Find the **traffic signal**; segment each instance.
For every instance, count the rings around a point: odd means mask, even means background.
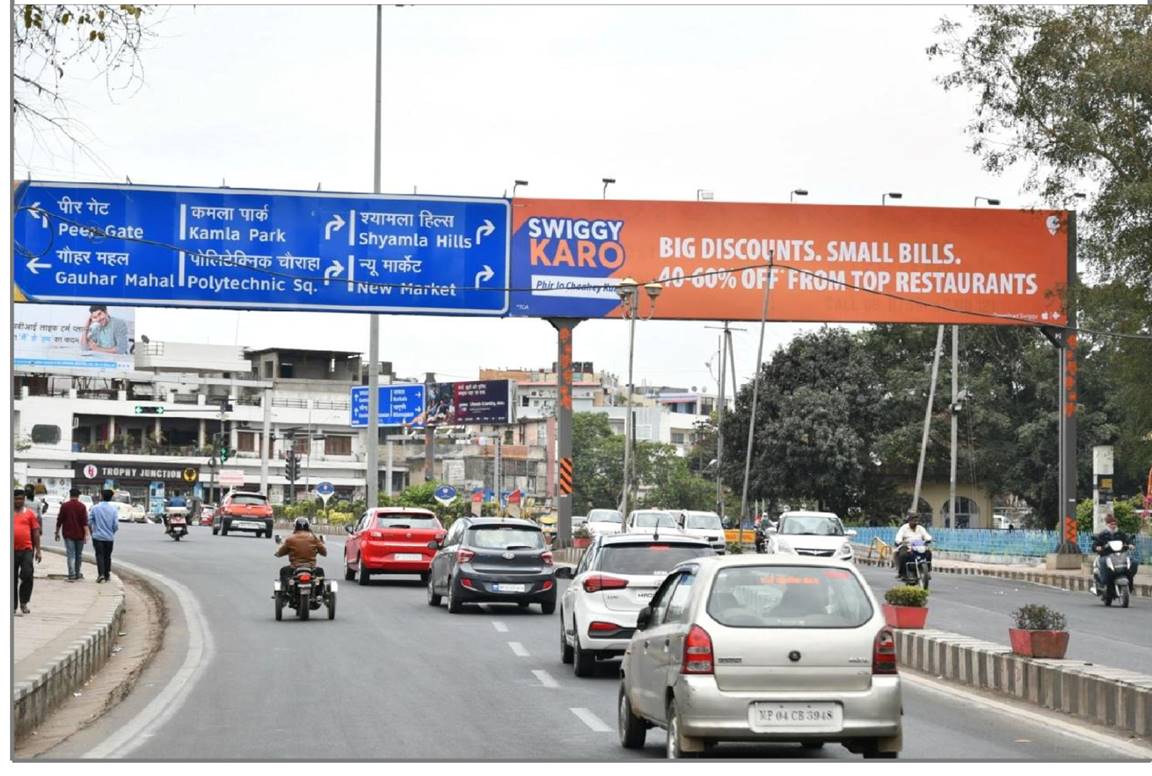
[[[162,406],[155,406],[135,405],[135,414],[140,415],[163,415],[166,409]]]
[[[289,482],[293,483],[298,479],[299,473],[299,462],[295,455],[295,451],[290,449],[286,455],[286,464],[285,475]]]
[[[228,460],[229,458],[233,456],[235,451],[231,449],[226,445],[222,445],[219,449],[219,457],[222,464]]]

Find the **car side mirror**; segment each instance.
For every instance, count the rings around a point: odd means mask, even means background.
[[[646,606],[638,612],[636,630],[639,631],[645,630],[651,623],[652,616],[653,612],[651,606]]]
[[[350,525],[345,525],[344,529],[346,533],[350,534],[350,535],[354,533],[354,526]]]
[[[438,550],[441,546],[440,542],[436,540],[432,540],[427,543],[427,548],[433,550]]]
[[[555,577],[559,579],[574,579],[574,568],[567,566],[561,566],[556,569],[555,573]]]
[[[857,531],[853,529],[850,529],[845,532],[845,536],[849,538],[853,538],[853,537],[857,536]]]

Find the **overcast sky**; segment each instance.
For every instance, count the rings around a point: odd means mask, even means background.
[[[454,8],[384,7],[383,192],[500,196],[520,177],[531,183],[520,195],[563,198],[599,198],[602,177],[616,177],[610,198],[693,200],[697,189],[711,189],[719,201],[786,202],[792,188],[807,188],[813,203],[879,204],[882,191],[901,191],[906,205],[971,206],[975,195],[999,197],[1011,208],[1040,204],[1021,192],[1022,173],[1000,179],[982,171],[962,132],[974,100],[965,93],[946,94],[933,80],[948,66],[925,55],[941,15],[967,19],[963,7],[813,7]],[[372,191],[375,7],[171,7],[144,57],[144,84],[138,91],[109,93],[104,80],[70,72],[66,84],[102,166],[16,132],[15,177],[185,185],[368,192]],[[380,353],[402,375],[471,379],[480,367],[549,367],[556,355],[555,331],[544,321],[383,316]],[[368,316],[140,309],[136,331],[157,340],[368,350]],[[708,368],[718,336],[703,323],[650,321],[636,327],[636,381],[716,390]],[[575,330],[575,358],[624,376],[627,364],[626,322],[586,321]],[[755,365],[758,323],[735,335],[737,376],[745,382]],[[766,354],[795,334],[799,326],[769,324]]]

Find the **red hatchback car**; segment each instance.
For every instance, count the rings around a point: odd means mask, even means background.
[[[437,552],[428,548],[429,542],[442,540],[447,533],[434,513],[426,509],[381,507],[365,513],[355,526],[346,527],[349,537],[345,544],[345,580],[357,579],[361,585],[367,585],[372,574],[418,574],[423,582],[427,582],[431,561]]]

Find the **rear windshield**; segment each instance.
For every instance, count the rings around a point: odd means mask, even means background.
[[[685,519],[685,528],[694,529],[709,529],[722,530],[723,527],[719,515],[706,513],[688,513]]]
[[[795,628],[844,628],[859,627],[871,619],[873,610],[867,595],[851,571],[837,568],[796,566],[744,566],[721,569],[714,579],[707,607],[708,614],[723,625],[734,627]]]
[[[668,572],[680,562],[701,556],[714,554],[710,547],[695,545],[661,544],[642,545],[605,545],[601,551],[597,565],[599,571],[618,574],[649,575]]]
[[[265,496],[257,494],[237,494],[231,497],[231,503],[237,505],[264,505],[268,502]]]
[[[820,516],[790,516],[782,519],[778,528],[778,533],[797,535],[838,536],[845,534],[838,519]]]
[[[633,515],[633,527],[670,527],[675,528],[679,527],[677,521],[671,514],[663,512],[638,512]]]
[[[418,515],[376,515],[376,528],[399,528],[432,529],[441,528],[439,521],[434,516]]]
[[[504,526],[494,525],[476,527],[469,529],[466,543],[471,546],[483,549],[510,549],[518,547],[534,549],[545,547],[541,531],[517,526]]]
[[[587,518],[589,522],[598,522],[622,524],[623,520],[619,512],[614,510],[592,510],[589,514]]]

